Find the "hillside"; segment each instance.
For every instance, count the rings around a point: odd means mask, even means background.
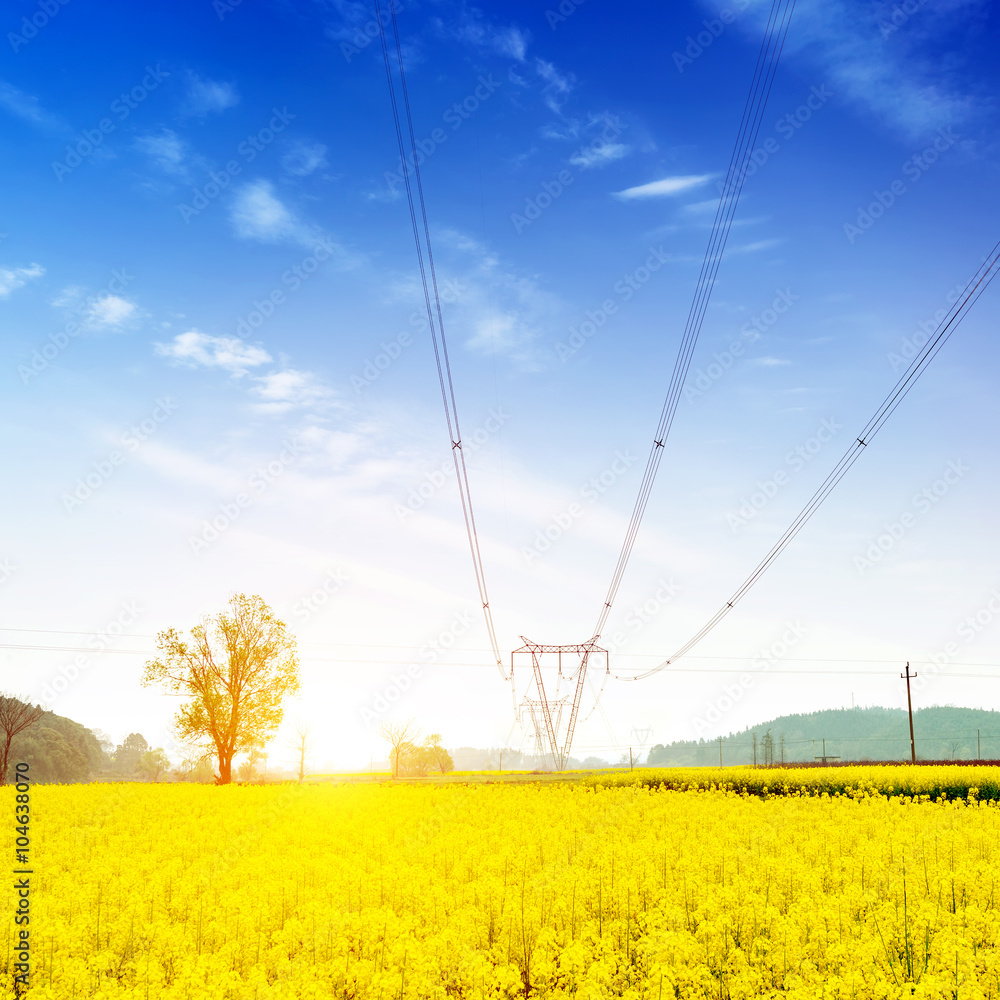
[[[40,783],[56,782],[63,783],[86,781],[106,765],[106,758],[97,739],[91,731],[75,721],[46,710],[33,726],[15,738],[11,749],[10,766],[19,761],[26,761],[30,766],[30,773],[33,780]]]
[[[859,708],[781,716],[722,738],[722,762],[727,765],[754,763],[753,736],[758,737],[757,761],[764,763],[763,740],[769,730],[773,741],[775,763],[781,762],[781,740],[784,736],[784,760],[789,763],[811,761],[823,753],[823,739],[826,743],[826,754],[848,760],[901,760],[909,757],[909,737],[906,710],[880,707]],[[914,737],[918,760],[977,759],[977,733],[983,758],[1000,758],[1000,711],[939,706],[914,711]],[[717,766],[719,762],[719,739],[655,745],[648,754],[647,763],[657,766]]]

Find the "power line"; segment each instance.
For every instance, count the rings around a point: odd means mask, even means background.
[[[394,36],[397,63],[412,162],[408,163],[385,31],[381,0],[374,0],[395,129],[428,322],[430,329],[439,383],[469,545],[475,577],[491,647],[501,676],[508,679],[497,642],[489,601],[472,504],[447,345],[415,138],[394,0],[388,0]],[[421,220],[419,226],[410,179],[411,167],[415,182]],[[428,271],[434,300],[432,308],[428,277]]]
[[[593,633],[598,638],[602,633],[624,575],[649,498],[678,406],[727,242],[738,203],[748,172],[750,156],[757,138],[796,0],[772,0],[772,5],[726,176],[671,378],[635,504],[609,588]]]
[[[927,343],[914,359],[832,471],[765,557],[716,614],[670,658],[651,670],[635,676],[618,678],[625,680],[639,680],[663,669],[684,655],[710,633],[748,592],[811,518],[859,457],[912,388],[917,380],[995,277],[1000,263],[1000,242],[998,242],[966,286],[961,297],[952,306]]]

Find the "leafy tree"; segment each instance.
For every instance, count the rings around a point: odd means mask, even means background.
[[[405,741],[396,748],[394,755],[394,765],[396,772],[406,776],[425,777],[432,769],[445,773],[454,769],[453,761],[447,750],[442,747],[440,734],[432,734],[424,739],[423,743],[419,745],[411,741]]]
[[[142,735],[137,733],[131,733],[117,747],[113,755],[115,769],[126,775],[132,775],[137,774],[142,757],[150,748],[148,743]]]
[[[18,735],[36,724],[43,714],[42,708],[23,702],[9,694],[0,692],[0,785],[5,784],[10,763],[12,743]]]
[[[295,640],[261,597],[237,594],[229,601],[229,610],[210,616],[191,630],[191,640],[186,642],[174,628],[158,634],[159,658],[146,663],[143,685],[162,684],[168,691],[190,696],[191,700],[182,706],[175,717],[175,730],[182,741],[195,743],[212,752],[218,763],[217,785],[231,783],[233,759],[237,754],[264,746],[279,727],[283,717],[283,698],[299,690],[299,667]]]
[[[155,782],[165,773],[169,770],[170,762],[163,748],[156,748],[152,750],[148,750],[141,755],[138,770],[148,781]]]

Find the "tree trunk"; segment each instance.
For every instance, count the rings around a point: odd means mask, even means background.
[[[6,784],[7,771],[9,766],[10,748],[11,741],[9,738],[0,750],[0,767],[3,771],[0,771],[0,787]]]
[[[216,784],[221,785],[231,783],[232,778],[231,773],[231,765],[232,763],[231,756],[225,755],[219,755],[219,774],[216,779]]]

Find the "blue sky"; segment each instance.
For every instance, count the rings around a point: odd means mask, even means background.
[[[0,275],[4,354],[3,622],[3,638],[3,684],[118,739],[134,729],[169,747],[171,700],[138,684],[158,629],[190,626],[239,591],[261,594],[297,631],[303,659],[303,693],[287,714],[315,729],[318,761],[349,767],[380,755],[375,707],[414,663],[388,713],[443,733],[449,746],[518,743],[509,691],[492,668],[477,605],[421,299],[373,10],[360,2],[190,2],[131,10],[69,2],[57,8],[26,2],[6,14],[0,88],[4,182]],[[483,554],[501,646],[584,641],[601,606],[663,399],[749,83],[768,5],[679,3],[660,10],[568,0],[558,5],[407,3],[398,15],[465,438]],[[986,2],[824,3],[799,1],[668,450],[607,635],[620,634],[612,672],[656,665],[712,615],[785,528],[898,378],[903,358],[997,242],[997,27]],[[996,290],[984,296],[863,459],[752,594],[677,670],[637,683],[612,682],[578,733],[575,752],[614,755],[648,727],[655,742],[725,733],[784,711],[901,702],[897,666],[956,648],[918,695],[925,702],[992,706],[1000,691],[1000,678],[997,553]]]

